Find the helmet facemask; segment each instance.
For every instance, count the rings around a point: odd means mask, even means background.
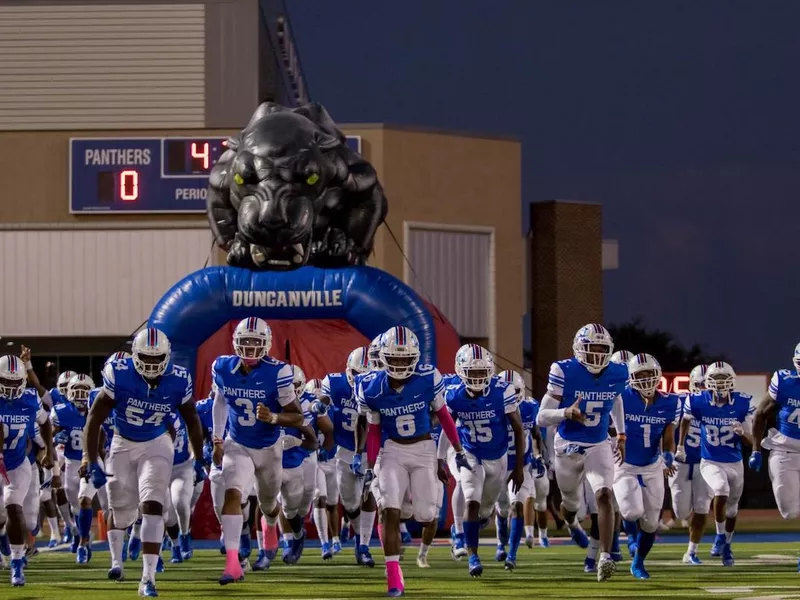
[[[154,379],[161,376],[165,373],[169,361],[169,357],[167,353],[151,354],[147,354],[141,351],[134,352],[133,359],[134,367],[139,374],[148,379]]]
[[[90,388],[88,386],[80,384],[68,386],[67,395],[68,400],[74,404],[80,410],[85,410],[88,404]]]
[[[456,373],[470,391],[482,394],[488,385],[492,375],[493,369],[487,365],[479,364],[483,361],[474,361],[468,367],[456,366]]]
[[[15,400],[21,397],[25,388],[25,379],[0,378],[0,397],[10,400]]]
[[[729,374],[723,373],[715,373],[707,376],[705,381],[707,389],[720,396],[728,396],[735,388],[735,377]]]
[[[637,371],[631,372],[629,378],[629,383],[631,388],[638,391],[645,398],[652,398],[659,386],[661,378],[661,373],[654,369],[645,369]]]
[[[248,366],[252,366],[266,356],[269,349],[267,345],[267,341],[265,337],[257,335],[240,334],[235,336],[233,343],[235,354],[241,358]]]
[[[414,354],[406,352],[392,352],[385,348],[381,348],[380,353],[380,360],[383,367],[392,378],[398,380],[404,380],[409,378],[414,372],[419,359],[419,354]]]
[[[573,346],[573,350],[576,358],[588,371],[594,374],[598,374],[608,366],[613,350],[613,346],[609,344],[601,342],[588,342],[576,341]]]

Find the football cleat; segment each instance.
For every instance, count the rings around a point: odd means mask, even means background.
[[[108,571],[107,576],[109,580],[120,582],[124,581],[124,572],[121,566],[114,566]]]
[[[169,561],[173,564],[178,564],[183,562],[183,556],[179,544],[172,544],[172,557]]]
[[[239,582],[244,581],[244,575],[243,571],[238,574],[231,574],[226,571],[221,576],[218,581],[220,585],[224,586],[235,582]]]
[[[531,536],[526,536],[525,539],[525,543],[527,547],[527,548],[532,549],[534,545],[534,538]]]
[[[508,571],[513,571],[516,567],[516,559],[510,557],[505,559],[505,570]]]
[[[416,561],[418,567],[421,568],[429,568],[430,566],[427,559],[427,556],[419,556],[418,554]]]
[[[56,547],[61,543],[59,539],[53,538],[51,538],[48,543],[47,547],[51,549]]]
[[[474,578],[482,576],[483,571],[483,567],[479,558],[478,555],[470,555],[468,562],[468,567],[469,575]]]
[[[264,549],[260,549],[256,560],[251,567],[253,571],[263,571],[269,569],[272,560],[268,557],[267,553]]]
[[[81,565],[88,564],[90,560],[91,556],[89,549],[85,546],[80,546],[77,550],[76,557],[76,563]]]
[[[339,542],[334,541],[332,545],[333,554],[335,555],[340,553],[342,550],[342,544],[339,540]]]
[[[596,572],[596,559],[594,558],[586,557],[584,561],[584,573],[591,573]]]
[[[242,533],[240,537],[239,556],[240,560],[246,559],[251,555],[252,549],[252,543],[249,531],[248,532]]]
[[[550,546],[549,538],[547,537],[542,537],[539,539],[539,543],[540,547],[545,548],[549,548]]]
[[[333,551],[330,542],[326,542],[322,544],[321,551],[321,556],[324,561],[331,560],[333,557]]]
[[[361,565],[367,567],[372,568],[376,565],[372,556],[367,545],[360,545],[358,549],[358,553],[361,559]]]
[[[692,565],[701,565],[702,561],[699,558],[695,552],[688,552],[683,555],[682,562],[683,564]]]
[[[69,526],[65,526],[63,530],[63,531],[62,543],[71,543],[72,541],[73,536],[71,528]]]
[[[412,538],[411,534],[407,531],[403,532],[401,532],[401,543],[407,545],[412,543]]]
[[[576,545],[583,549],[587,548],[589,545],[589,540],[586,534],[579,524],[573,526],[569,526],[570,537]]]
[[[193,556],[192,539],[190,534],[180,534],[180,549],[182,557],[184,561],[190,560]]]
[[[14,587],[21,587],[25,585],[24,568],[24,564],[22,559],[12,559],[10,564],[11,576],[11,585]]]
[[[630,567],[630,571],[634,578],[644,580],[651,578],[644,566],[643,561],[640,561],[638,558],[633,560]]]
[[[507,553],[503,544],[497,544],[496,548],[495,559],[498,562],[504,562],[507,557]]]
[[[388,597],[402,597],[404,594],[404,589],[402,588],[390,588],[387,593]]]
[[[130,560],[135,561],[139,558],[141,551],[141,547],[142,543],[140,538],[131,536],[129,540],[128,547],[128,556]]]
[[[456,533],[455,526],[451,526],[451,539],[452,543],[451,548],[451,555],[453,559],[459,561],[467,556],[468,552],[466,546],[464,533]]]
[[[722,554],[723,548],[726,539],[724,534],[717,534],[711,549],[710,550],[710,555],[713,557],[720,557]]]
[[[734,557],[730,543],[725,543],[723,547],[722,556],[722,565],[726,567],[732,567],[735,565],[735,561]]]
[[[602,582],[607,581],[614,573],[616,569],[616,563],[609,558],[601,558],[597,566],[597,581]]]
[[[158,597],[158,593],[154,582],[150,580],[141,580],[139,586],[138,591],[138,595],[142,597]]]

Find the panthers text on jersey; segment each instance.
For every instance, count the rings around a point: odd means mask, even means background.
[[[751,402],[752,396],[738,392],[731,392],[730,401],[720,405],[713,402],[713,394],[708,390],[689,396],[690,414],[700,422],[701,428],[701,455],[702,459],[718,462],[738,462],[742,460],[741,437],[733,431],[738,423],[743,424],[754,412]]]
[[[435,367],[425,364],[418,364],[413,374],[403,382],[403,387],[398,391],[391,388],[388,373],[384,371],[373,371],[362,376],[359,381],[358,390],[359,406],[367,416],[368,422],[381,425],[382,443],[388,439],[405,439],[418,437],[431,433],[431,411],[436,412],[444,406],[442,377]]]
[[[445,402],[456,423],[462,447],[480,460],[495,460],[505,456],[508,446],[508,420],[506,415],[517,411],[517,406],[514,388],[493,375],[483,392],[473,396],[463,382],[446,386],[444,392]]]
[[[144,442],[153,440],[167,432],[166,421],[170,413],[175,412],[180,405],[191,400],[193,391],[191,377],[186,369],[177,365],[169,365],[164,375],[159,378],[156,386],[152,388],[142,376],[135,370],[132,357],[109,362],[103,370],[103,392],[114,400],[114,426],[116,434],[135,442]]]
[[[643,467],[655,463],[661,457],[661,438],[667,426],[675,422],[679,407],[677,395],[671,394],[666,394],[656,391],[652,404],[648,407],[639,392],[627,386],[621,395],[623,403],[625,418],[625,428],[627,439],[625,446],[625,463],[636,466]]]
[[[104,444],[104,449],[107,451],[110,447],[113,440],[114,432],[114,411],[112,410],[106,418],[101,427],[105,437]],[[90,390],[88,400],[88,409],[91,410],[93,403],[102,388],[95,388]]]
[[[686,437],[684,443],[686,458],[684,462],[692,465],[699,464],[701,460],[701,436],[700,423],[696,418],[691,417],[689,429]],[[681,396],[675,432],[675,443],[678,444],[680,435],[680,430],[679,426],[685,414],[690,415],[689,398],[689,394]]]
[[[83,430],[85,426],[87,417],[87,413],[79,411],[77,407],[71,402],[56,404],[51,412],[51,421],[54,427],[60,428],[66,432],[68,436],[68,442],[64,447],[64,456],[70,460],[81,461],[83,448],[82,443]]]
[[[355,435],[359,414],[359,409],[356,397],[344,373],[334,373],[326,376],[322,381],[322,393],[331,400],[331,409],[328,414],[333,423],[334,431],[334,440],[336,444],[350,451],[355,451]],[[364,375],[356,375],[356,387]]]
[[[190,456],[188,432],[183,419],[178,413],[172,413],[169,417],[175,432],[173,465],[179,465],[189,460]]]
[[[5,466],[8,471],[15,469],[26,460],[27,444],[28,438],[35,438],[35,426],[37,422],[42,420],[39,416],[41,410],[46,419],[46,413],[43,411],[39,397],[35,389],[27,387],[20,398],[13,400],[0,400],[0,422],[3,428],[4,442],[2,447]]]
[[[319,436],[319,430],[316,423],[316,415],[310,412],[311,402],[317,398],[309,392],[303,392],[300,398],[300,404],[303,411],[304,420],[302,425],[311,427],[315,434],[315,438]],[[288,469],[300,466],[310,453],[300,445],[283,451],[283,468]],[[302,440],[303,436],[299,428],[284,428],[284,435],[296,437]]]
[[[536,420],[538,413],[539,403],[532,399],[527,399],[517,404],[521,419],[523,430],[525,437],[525,454],[523,464],[527,465],[531,463],[533,458],[532,447],[532,432],[536,425]],[[508,425],[508,445],[507,454],[508,462],[507,467],[509,471],[515,470],[516,462],[516,451],[514,434],[510,422]]]
[[[549,394],[562,397],[558,409],[566,409],[578,401],[581,412],[586,416],[582,422],[565,419],[558,426],[558,434],[562,439],[579,444],[596,444],[607,440],[610,423],[610,415],[616,398],[626,386],[628,377],[627,366],[611,363],[600,373],[596,375],[591,373],[574,357],[553,363],[550,369],[547,389]]]
[[[777,429],[769,431],[769,437],[762,445],[768,449],[780,449],[792,452],[800,452],[800,377],[798,373],[786,370],[782,370],[774,373],[772,377],[768,392],[770,397],[778,404],[779,408],[776,420]]]
[[[272,413],[280,413],[283,406],[290,404],[295,400],[293,384],[293,371],[290,365],[269,357],[262,358],[255,367],[246,373],[241,367],[241,359],[234,355],[219,356],[212,365],[212,376],[218,392],[222,395],[228,407],[228,436],[240,445],[255,449],[267,448],[275,444],[281,433],[280,427],[256,419],[257,405],[265,405]]]

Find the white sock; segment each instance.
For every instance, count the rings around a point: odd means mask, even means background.
[[[533,537],[534,533],[534,528],[533,526],[526,525],[524,528],[526,537]]]
[[[57,517],[47,517],[47,519],[50,531],[50,535],[51,539],[59,539],[60,537],[58,525],[58,521]]]
[[[76,529],[76,525],[73,516],[72,516],[69,504],[62,504],[57,507],[63,521],[67,525],[73,533]]]
[[[719,535],[725,534],[725,523],[724,521],[722,522],[715,522],[716,529],[716,533]]]
[[[340,537],[338,536],[333,536],[332,541],[333,544],[341,544]]]
[[[257,542],[258,548],[263,548],[263,532],[261,528],[259,527],[256,532],[257,538]]]
[[[401,522],[399,528],[401,533],[408,533],[408,529],[406,524],[405,522]]]
[[[107,537],[109,544],[109,548],[111,556],[111,567],[122,567],[122,562],[121,558],[124,543],[125,531],[117,529],[109,529],[107,532]]]
[[[592,559],[596,559],[599,548],[599,541],[589,536],[589,547],[587,548],[586,557]]]
[[[156,543],[160,545],[162,542],[164,537],[165,523],[163,517],[160,515],[154,515],[146,514],[142,516],[141,535],[142,543]]]
[[[11,560],[20,560],[24,557],[25,551],[25,544],[10,544],[11,552]]]
[[[143,569],[142,580],[155,582],[156,571],[159,555],[157,554],[143,554]]]
[[[688,545],[688,552],[689,554],[697,552],[699,544],[690,541]]]
[[[423,543],[420,544],[419,552],[419,556],[423,558],[427,556],[430,545]]]
[[[293,533],[283,533],[282,537],[285,543],[290,543],[295,539]]]
[[[545,539],[548,537],[547,528],[540,528],[539,531],[539,539]]]
[[[373,511],[366,511],[362,510],[360,515],[359,526],[359,531],[361,539],[360,542],[363,545],[369,546],[371,539],[374,523],[376,513]]]
[[[320,543],[329,543],[328,528],[328,514],[326,508],[315,508],[313,510],[313,518],[317,530]]]
[[[610,553],[606,552],[601,552],[600,555],[600,561],[609,560],[610,560]]]
[[[238,551],[239,545],[239,539],[241,534],[243,519],[241,513],[232,515],[226,514],[222,514],[222,526],[224,542],[226,552],[232,551]]]
[[[726,538],[726,543],[730,544],[732,541],[732,537],[733,539],[734,532],[727,532],[726,530],[725,534]]]

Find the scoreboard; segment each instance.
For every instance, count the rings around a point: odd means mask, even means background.
[[[70,182],[70,214],[102,214],[205,213],[209,173],[215,163],[225,150],[225,137],[106,138],[70,138],[69,166]],[[347,145],[357,152],[361,152],[361,136],[347,136]]]

